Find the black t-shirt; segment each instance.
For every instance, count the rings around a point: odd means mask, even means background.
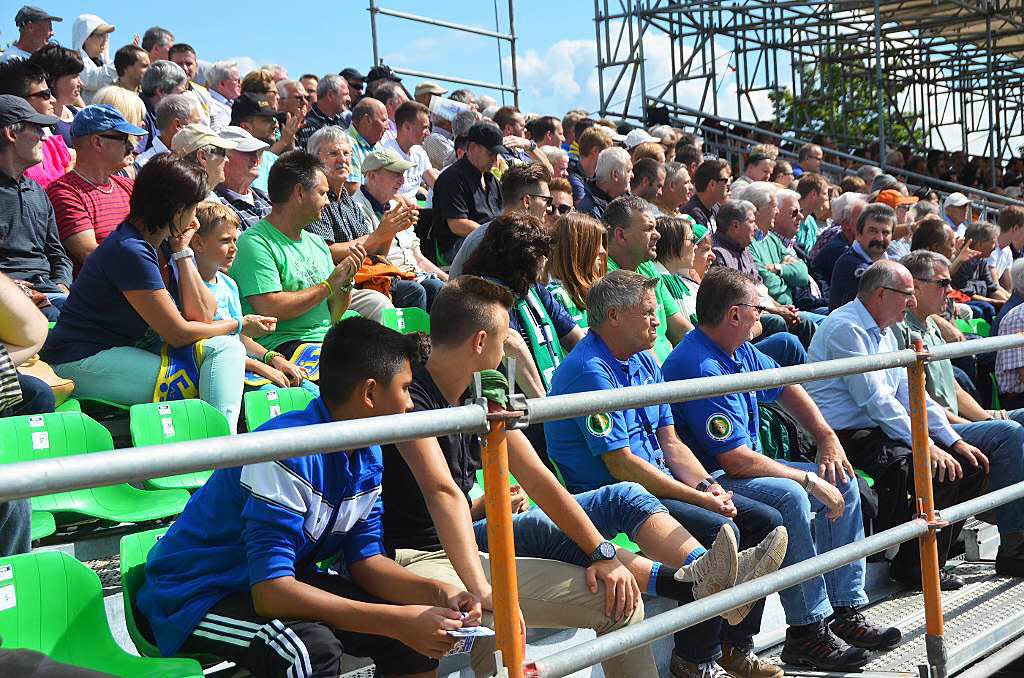
[[[442,251],[453,253],[464,238],[453,233],[447,223],[448,219],[469,219],[481,224],[494,218],[502,211],[502,195],[499,182],[491,172],[483,173],[485,188],[480,187],[481,174],[470,162],[468,157],[464,157],[446,169],[438,176],[433,189],[433,219],[432,236],[436,240]]]
[[[382,446],[384,463],[382,486],[384,542],[389,552],[402,548],[437,551],[442,548],[425,500],[413,474],[395,445]],[[453,478],[470,502],[468,495],[474,483],[476,471],[481,467],[481,449],[479,436],[475,434],[454,434],[437,438]],[[437,386],[425,366],[415,363],[410,391],[414,411],[442,410],[451,406]]]

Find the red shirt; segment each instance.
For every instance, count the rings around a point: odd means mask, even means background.
[[[53,181],[46,190],[54,209],[60,238],[63,242],[76,233],[90,230],[94,231],[97,243],[101,243],[129,214],[133,180],[119,176],[111,176],[109,187],[113,187],[110,193],[103,192],[72,171]],[[75,272],[80,268],[76,263]]]

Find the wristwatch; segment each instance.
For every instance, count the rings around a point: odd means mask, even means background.
[[[701,492],[706,492],[716,483],[715,478],[709,477],[699,482],[696,486],[696,489]]]
[[[184,249],[177,252],[172,253],[171,256],[172,260],[177,261],[187,258],[194,258],[194,251],[189,247],[185,247]]]
[[[611,542],[603,540],[589,556],[590,563],[594,564],[598,562],[613,560],[616,556],[616,548]]]

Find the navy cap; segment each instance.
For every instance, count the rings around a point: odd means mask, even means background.
[[[45,126],[55,125],[59,120],[56,116],[40,114],[23,98],[18,96],[6,94],[0,96],[0,126],[10,126],[23,121]]]
[[[361,72],[354,68],[345,68],[338,74],[347,80],[354,80],[365,81],[365,76]]]
[[[500,153],[503,149],[503,137],[501,132],[497,125],[491,122],[481,122],[473,125],[465,135],[466,141],[479,144],[483,146],[493,153]]]
[[[34,6],[23,6],[16,15],[15,20],[16,26],[20,28],[25,24],[30,22],[37,21],[49,20],[58,22],[62,22],[62,18],[54,16],[39,8]]]
[[[70,135],[74,138],[96,134],[111,130],[134,136],[143,136],[147,134],[146,130],[137,127],[129,123],[116,108],[108,104],[93,104],[83,108],[75,115],[70,128]]]
[[[278,111],[270,105],[269,100],[264,95],[248,92],[240,95],[234,102],[232,106],[230,121],[232,125],[236,125],[247,118],[254,116],[278,117]]]

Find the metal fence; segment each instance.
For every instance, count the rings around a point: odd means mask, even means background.
[[[485,471],[507,479],[507,458],[503,456],[505,422],[543,422],[661,403],[672,403],[905,366],[911,373],[911,416],[914,423],[914,460],[926,454],[927,426],[924,402],[924,362],[1024,346],[1024,333],[948,344],[928,352],[909,350],[822,362],[755,372],[523,400],[523,414],[489,412],[480,404],[470,404],[438,412],[418,412],[140,448],[135,448],[0,465],[0,501],[215,468],[223,468],[311,454],[460,433],[488,433],[488,448],[501,447],[498,471],[488,470],[489,452],[484,455]],[[935,514],[932,510],[930,468],[924,460],[924,474],[915,462],[917,496],[924,499],[925,516],[763,577],[536,661],[525,669],[527,674],[553,678],[563,676],[713,617],[740,604],[760,598],[915,537],[934,540]],[[944,510],[941,518],[951,523],[1024,496],[1023,482]],[[518,629],[516,608],[506,596],[515,597],[514,568],[510,566],[512,581],[494,581],[496,626]],[[508,515],[492,515],[491,506],[510,512],[507,483],[487,482],[488,501],[488,523],[506,520]],[[938,621],[929,616],[929,649],[936,647],[936,675],[945,676],[940,604]],[[937,562],[932,563],[935,577],[930,583],[928,558],[923,558],[926,597],[939,601]],[[498,631],[498,645],[506,658],[521,657],[521,651]],[[504,553],[497,553],[492,536],[492,561],[513,558],[510,529]],[[524,676],[521,659],[508,663],[509,676]]]

